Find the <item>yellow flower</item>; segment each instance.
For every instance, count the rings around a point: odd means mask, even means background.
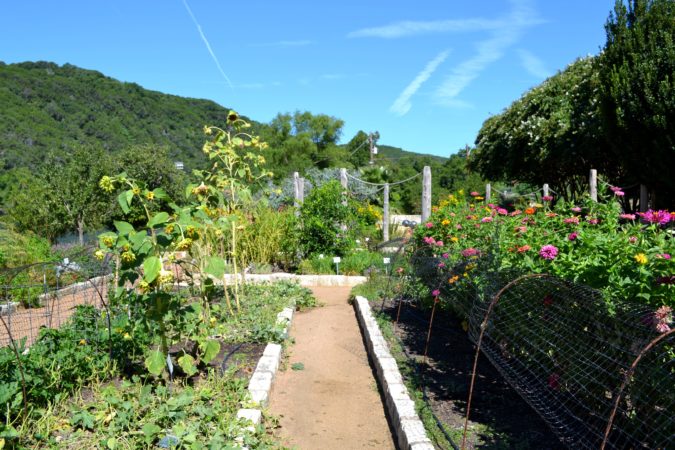
[[[642,265],[647,264],[648,260],[647,256],[643,253],[639,253],[635,255],[634,258],[638,264]]]
[[[154,200],[155,194],[153,191],[147,191],[145,194],[147,200],[151,201]]]
[[[123,336],[123,339],[126,340],[130,340],[132,339],[130,334],[129,333],[125,333]]]
[[[455,236],[453,236],[452,238],[451,236],[451,241],[454,243],[456,243],[460,240]]]
[[[459,280],[459,276],[457,275],[454,276],[448,279],[448,283],[451,284],[452,284],[458,281]]]
[[[94,254],[97,260],[103,260],[105,257],[105,252],[103,252],[103,250],[98,249]]]
[[[108,176],[103,176],[99,182],[99,187],[103,190],[107,192],[111,192],[115,189],[114,182],[112,178]]]
[[[474,196],[475,200],[480,201],[484,200],[484,197],[480,196],[476,196],[475,198]]]
[[[446,226],[450,224],[450,220],[446,219],[443,219],[441,223],[442,225]]]
[[[86,345],[86,343],[87,343],[85,339],[81,339],[79,342],[80,345]]]

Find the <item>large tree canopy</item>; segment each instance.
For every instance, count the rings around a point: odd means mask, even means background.
[[[670,171],[663,169],[675,165],[675,2],[671,0],[630,0],[627,7],[623,1],[618,1],[606,25],[607,43],[599,58],[601,87],[600,94],[603,117],[607,131],[606,136],[615,159],[623,162],[631,181],[646,184],[656,191],[659,199],[671,203],[675,195],[675,182]]]

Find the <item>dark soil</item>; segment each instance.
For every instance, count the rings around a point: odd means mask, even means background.
[[[208,365],[220,368],[223,372],[233,367],[239,367],[235,375],[249,378],[254,371],[258,361],[262,355],[266,345],[257,343],[241,343],[237,344],[221,344],[221,349],[218,355]]]
[[[429,322],[429,312],[423,312],[411,305],[404,304],[395,330],[409,357],[418,361],[419,374],[418,381],[425,386],[429,405],[439,420],[450,430],[459,430],[450,434],[462,436],[472,369],[475,355],[475,347],[463,329],[460,321],[446,312],[436,310],[429,346],[426,365],[423,358]],[[482,354],[479,359],[476,379],[471,407],[467,448],[502,449],[564,449],[565,447],[537,414],[507,383]],[[396,305],[385,305],[383,312],[396,320]],[[461,438],[454,440],[457,447],[461,446]],[[375,311],[379,311],[381,304],[374,304]]]

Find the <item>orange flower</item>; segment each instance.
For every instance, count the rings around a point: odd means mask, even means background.
[[[531,215],[535,214],[536,210],[534,209],[536,208],[530,207],[524,210],[525,214]]]

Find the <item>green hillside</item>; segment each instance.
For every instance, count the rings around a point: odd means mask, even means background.
[[[72,152],[76,147],[91,144],[115,152],[134,144],[167,145],[171,157],[185,162],[188,167],[193,167],[203,161],[200,150],[204,137],[202,131],[204,124],[223,123],[228,109],[208,100],[185,98],[147,90],[136,84],[117,81],[98,72],[79,68],[68,64],[62,66],[47,62],[8,64],[0,63],[0,155],[5,169],[39,164],[46,150]]]

